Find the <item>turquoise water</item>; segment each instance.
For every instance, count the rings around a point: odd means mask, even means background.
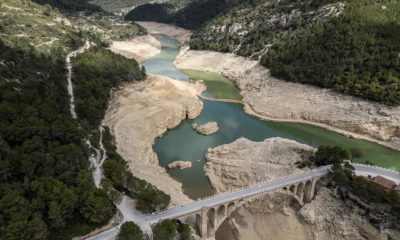
[[[212,102],[203,100],[204,107],[199,117],[194,120],[185,120],[177,127],[169,131],[161,138],[157,138],[153,147],[158,156],[160,165],[165,167],[170,163],[177,160],[192,161],[192,168],[167,170],[172,177],[182,182],[185,193],[194,199],[212,194],[212,190],[208,178],[204,175],[203,166],[205,162],[204,155],[207,149],[232,142],[240,137],[245,137],[254,141],[261,141],[270,137],[281,137],[295,140],[302,143],[317,147],[319,145],[337,145],[347,149],[352,148],[359,148],[363,153],[363,158],[354,159],[355,162],[363,162],[368,160],[379,166],[400,171],[400,152],[366,141],[353,139],[321,128],[302,124],[272,122],[259,120],[244,113],[242,105],[230,103]],[[146,68],[147,72],[184,80],[193,79],[204,79],[208,87],[205,95],[217,98],[241,99],[239,92],[232,82],[220,75],[213,73],[189,70],[176,70],[172,64],[179,50],[176,40],[164,37],[159,39],[163,47],[163,51],[159,54],[143,64]],[[191,126],[194,122],[202,124],[210,121],[216,121],[220,128],[218,132],[210,136],[204,136],[196,133]]]

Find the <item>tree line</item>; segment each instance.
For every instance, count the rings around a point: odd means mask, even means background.
[[[337,17],[332,18],[329,22],[309,26],[300,34],[292,35],[273,45],[266,55],[262,56],[261,63],[270,68],[272,75],[290,81],[311,84],[326,88],[330,88],[339,92],[390,105],[400,105],[400,30],[400,9],[398,4],[392,4],[383,0],[381,4],[388,4],[387,12],[373,1],[366,1],[356,0],[348,3],[344,13]]]
[[[43,5],[47,4],[55,8],[58,8],[61,12],[66,13],[86,12],[87,14],[91,14],[95,12],[103,12],[102,8],[93,4],[91,4],[84,0],[32,0],[32,1],[37,3]]]
[[[72,118],[69,111],[69,96],[67,91],[66,70],[63,56],[38,54],[33,48],[29,51],[17,48],[10,48],[0,41],[0,58],[2,62],[0,66],[0,239],[45,239],[53,232],[65,227],[71,219],[81,219],[82,226],[92,224],[104,224],[116,211],[105,190],[95,189],[91,174],[88,170],[89,165],[88,158],[90,152],[83,140],[85,133]]]
[[[355,175],[354,168],[349,162],[344,162],[344,160],[349,160],[350,156],[348,151],[337,146],[319,146],[317,152],[309,159],[312,163],[318,166],[331,165],[330,175],[335,182],[335,183],[344,188],[348,189],[357,196],[359,197],[369,204],[383,204],[389,207],[384,211],[398,220],[394,220],[397,225],[400,218],[400,194],[394,191],[386,191],[383,186]],[[365,164],[371,164],[368,160]]]
[[[293,1],[285,0],[266,5],[261,1],[244,1],[207,22],[192,35],[190,45],[191,49],[207,49],[224,52],[230,52],[260,60],[261,64],[271,69],[271,75],[289,81],[314,85],[324,88],[332,89],[338,92],[389,105],[400,105],[400,4],[394,1],[384,0],[377,2],[373,0],[362,0],[344,1],[344,11],[337,16],[333,15],[328,18],[314,19],[308,12],[323,8],[324,5],[338,2],[334,0]],[[301,10],[301,15],[294,20],[282,26],[278,24],[273,25],[263,24],[252,29],[243,29],[249,31],[242,36],[227,32],[219,32],[213,29],[225,25],[227,20],[229,24],[236,23],[234,19],[243,24],[251,20],[263,21],[271,16],[288,13],[294,10]],[[244,15],[238,14],[239,10]]]

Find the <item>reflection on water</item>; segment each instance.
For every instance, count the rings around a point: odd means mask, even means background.
[[[192,168],[167,170],[174,178],[182,182],[185,193],[194,199],[212,194],[212,190],[208,178],[204,175],[203,166],[205,162],[204,155],[207,149],[232,142],[240,137],[245,137],[254,141],[262,141],[266,138],[273,137],[281,137],[295,140],[299,142],[314,146],[323,145],[336,145],[346,148],[359,148],[365,156],[354,161],[361,162],[368,160],[380,166],[400,170],[400,153],[382,146],[362,140],[355,140],[321,128],[302,124],[269,122],[256,119],[244,113],[242,105],[238,104],[203,101],[204,108],[199,117],[194,120],[185,120],[176,128],[168,131],[162,138],[156,139],[154,149],[158,156],[160,165],[165,167],[171,162],[179,160],[192,161]],[[206,95],[210,97],[240,99],[239,91],[230,81],[218,74],[191,70],[181,70],[185,73],[180,72],[174,68],[172,64],[178,52],[177,41],[167,38],[160,38],[159,40],[165,48],[161,53],[143,64],[148,72],[185,80],[192,79],[204,79],[208,88]],[[194,122],[202,124],[215,120],[220,128],[218,132],[210,136],[199,135],[190,127]]]

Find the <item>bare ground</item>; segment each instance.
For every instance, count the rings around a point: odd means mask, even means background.
[[[143,36],[139,36],[129,40],[123,41],[114,41],[109,49],[114,52],[122,55],[129,59],[133,58],[140,63],[142,63],[146,61],[161,51],[161,45],[159,41],[150,35],[145,35]]]
[[[149,74],[147,80],[141,82],[129,84],[114,92],[104,119],[104,124],[109,126],[116,139],[116,143],[119,154],[129,163],[129,167],[133,175],[149,182],[157,187],[171,196],[171,206],[175,206],[192,201],[182,192],[181,183],[171,178],[166,172],[164,168],[159,165],[157,156],[152,147],[155,138],[160,136],[169,129],[173,128],[179,124],[183,119],[188,118],[193,119],[199,115],[203,107],[202,103],[196,96],[205,90],[205,86],[199,83],[192,83],[179,81],[164,77]]]
[[[280,190],[249,200],[226,220],[216,234],[216,240],[245,240],[249,239],[276,240],[304,239],[323,240],[355,239],[362,240],[377,240],[398,239],[399,233],[392,229],[387,229],[383,232],[371,225],[363,212],[357,205],[345,202],[339,198],[334,197],[331,190],[317,184],[318,191],[313,201],[302,206],[295,201],[292,195]],[[308,159],[315,149],[306,145],[290,140],[279,138],[270,138],[260,142],[254,142],[244,138],[240,138],[232,143],[219,146],[208,150],[206,154],[207,163],[204,168],[206,174],[210,179],[211,184],[217,193],[234,190],[252,184],[305,171],[296,167],[295,162]]]
[[[180,44],[181,45],[188,44],[190,39],[191,33],[190,31],[182,28],[167,24],[152,22],[147,22],[137,21],[136,23],[140,25],[145,28],[148,32],[149,34],[154,35],[161,35],[170,37],[176,39]]]

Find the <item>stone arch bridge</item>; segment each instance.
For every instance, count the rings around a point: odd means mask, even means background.
[[[212,196],[198,201],[161,211],[139,219],[124,219],[124,221],[133,221],[137,224],[151,236],[151,230],[150,226],[165,219],[178,219],[184,222],[191,222],[195,227],[202,239],[213,237],[217,229],[228,216],[239,207],[243,205],[246,201],[270,192],[283,190],[292,195],[301,204],[311,201],[315,194],[315,189],[317,181],[327,175],[331,166],[325,166],[320,168],[311,170],[306,172],[280,178],[250,186],[230,192]],[[394,181],[399,185],[400,179],[400,173],[395,171],[374,166],[359,164],[353,164],[356,175],[373,176],[379,175]],[[97,239],[109,239],[118,234],[119,226],[118,226],[88,238],[92,240]]]

